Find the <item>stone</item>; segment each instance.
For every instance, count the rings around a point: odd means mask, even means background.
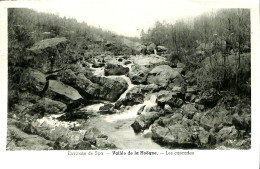
[[[155,120],[159,118],[161,114],[158,112],[147,112],[144,114],[142,114],[138,116],[135,120],[133,124],[131,124],[131,126],[134,130],[135,133],[138,133],[144,130],[149,128],[149,127]]]
[[[14,151],[21,150],[53,150],[53,147],[49,146],[51,145],[51,141],[37,135],[24,133],[24,132],[17,128],[16,126],[12,125],[8,125],[7,130],[7,141],[6,150],[10,150]]]
[[[209,140],[209,134],[210,136],[209,132],[207,132],[204,128],[200,127],[199,135],[198,136],[199,140],[202,145],[204,144],[208,144]]]
[[[171,68],[170,66],[166,65],[162,65],[156,67],[150,71],[147,78],[147,82],[150,84],[155,84],[161,86],[165,88],[167,87],[172,88],[176,86],[180,87],[184,87],[185,85],[185,83],[182,77],[179,72],[176,71]]]
[[[165,104],[164,109],[165,113],[173,113],[173,109],[169,106],[171,105]]]
[[[188,119],[192,119],[194,114],[197,112],[197,109],[196,109],[194,104],[185,104],[182,106],[183,112],[183,113]]]
[[[172,92],[164,90],[161,90],[158,95],[156,101],[159,106],[164,107],[166,103],[172,107],[179,107],[183,104],[183,100],[182,99],[178,97],[177,93]]]
[[[180,95],[183,97],[185,94],[185,89],[186,88],[182,87],[175,86],[171,88],[171,91],[175,93],[179,93],[177,94]]]
[[[117,148],[115,144],[111,142],[106,139],[102,138],[97,138],[96,143],[96,147],[99,149],[116,149]]]
[[[230,112],[225,109],[222,109],[217,107],[215,108],[203,113],[201,116],[200,121],[200,125],[205,129],[208,131],[211,129],[217,130],[217,131],[223,128],[223,126],[230,125],[232,124],[232,117],[230,113]]]
[[[107,63],[105,67],[105,76],[118,75],[125,75],[129,72],[129,68],[127,67],[121,66],[123,65],[117,64]]]
[[[20,83],[20,88],[22,91],[29,90],[31,92],[36,94],[40,94],[43,90],[45,86],[47,81],[46,80],[46,76],[42,73],[36,69],[28,68],[22,73]]]
[[[99,113],[102,114],[112,114],[116,113],[114,107],[114,105],[112,104],[105,104],[105,105],[100,107],[99,109]]]
[[[77,145],[83,141],[85,134],[84,132],[73,131],[69,131],[67,134],[68,138],[67,138],[69,146],[69,147],[73,147],[73,149],[75,145]]]
[[[187,128],[180,124],[176,124],[165,128],[160,126],[153,126],[152,129],[152,139],[153,139],[158,142],[169,145],[171,145],[174,147],[186,147],[190,146],[194,144],[192,141],[192,136],[191,132],[187,130]]]
[[[100,86],[99,94],[98,98],[106,100],[113,102],[119,99],[120,96],[127,90],[128,86],[127,82],[122,78],[120,77],[111,78],[105,77],[97,77],[90,80],[92,80],[92,81]]]
[[[32,108],[31,112],[35,113],[52,114],[62,114],[67,108],[66,104],[63,103],[58,101],[52,100],[47,98],[43,98],[39,100],[38,103],[35,104]]]
[[[77,89],[82,96],[86,99],[91,99],[99,97],[100,87],[98,84],[93,83],[88,79],[87,79],[83,73],[81,73],[77,75],[76,79],[75,84],[71,85],[76,89]]]
[[[147,53],[147,49],[145,45],[140,45],[136,47],[136,49],[139,53],[146,54]]]
[[[66,105],[73,104],[79,104],[82,102],[84,102],[83,98],[79,93],[77,90],[70,86],[66,85],[59,81],[55,80],[49,80],[49,86],[47,91],[46,92],[46,96],[51,98],[62,102],[68,104]]]
[[[76,72],[74,72],[70,69],[66,69],[64,70],[60,70],[62,71],[58,72],[59,80],[64,83],[70,85],[76,84],[75,83],[77,77],[75,73]]]
[[[238,131],[235,128],[235,126],[230,126],[232,127],[225,127],[220,130],[216,135],[216,138],[217,142],[222,142],[226,140],[233,140],[237,139],[238,135]]]
[[[153,43],[151,43],[151,44],[147,46],[147,54],[153,54],[155,49],[156,49],[156,45]]]
[[[170,62],[166,61],[166,58],[156,55],[136,55],[134,58],[134,62],[133,60],[134,65],[140,65],[150,69],[151,70],[157,66],[162,65],[166,65],[171,64]]]
[[[220,98],[220,96],[216,89],[212,88],[209,90],[207,90],[203,92],[197,101],[194,101],[205,106],[210,107],[215,107],[213,106],[217,105],[218,101]]]
[[[182,122],[183,117],[181,113],[175,113],[175,114],[169,117],[160,117],[160,118],[158,122],[161,126],[168,126],[177,124],[181,124]]]
[[[139,115],[143,113],[141,112],[143,112],[146,105],[144,105],[140,107],[137,113]]]
[[[144,84],[146,82],[148,73],[149,73],[150,69],[144,66],[140,65],[133,65],[131,69],[131,70],[128,75],[130,79],[133,84]]]
[[[245,130],[250,131],[251,129],[251,114],[247,112],[248,113],[244,112],[246,113],[241,113],[240,115],[237,113],[236,112],[233,116],[232,114],[232,124],[234,124],[236,128],[237,129],[241,130]]]
[[[87,129],[85,133],[84,138],[83,140],[88,141],[92,141],[97,139],[98,138],[103,138],[107,139],[107,136],[102,133],[101,132],[101,131],[94,127],[91,127]]]
[[[126,94],[126,96],[122,103],[124,105],[131,106],[136,104],[140,104],[143,103],[144,99],[144,96],[149,93],[152,93],[158,90],[158,86],[156,85],[150,84],[152,85],[140,85],[136,86],[129,90]]]
[[[42,53],[47,50],[49,49],[47,48],[55,48],[60,44],[64,44],[68,42],[68,40],[64,37],[58,37],[60,38],[55,38],[45,39],[41,41],[37,42],[30,48],[28,50],[36,54]]]

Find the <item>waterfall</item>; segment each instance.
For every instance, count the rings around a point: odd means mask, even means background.
[[[154,49],[154,54],[157,55],[157,51],[158,50]]]

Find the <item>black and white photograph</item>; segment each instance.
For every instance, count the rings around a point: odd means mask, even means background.
[[[196,155],[196,151],[225,152],[244,152],[248,154],[256,148],[252,143],[254,134],[259,147],[259,132],[252,134],[252,124],[260,121],[253,121],[252,102],[252,91],[254,70],[252,59],[259,47],[252,41],[252,36],[260,35],[251,26],[260,22],[251,22],[255,11],[250,5],[242,7],[236,4],[227,7],[203,5],[201,1],[154,1],[119,1],[115,0],[61,1],[54,0],[42,1],[38,0],[38,5],[7,6],[6,11],[7,47],[6,56],[7,63],[6,116],[5,139],[5,151],[10,153],[15,152],[66,152],[66,154],[93,152],[98,154],[127,155],[127,151],[137,150],[136,155],[176,155],[176,150],[180,150],[180,155]]]

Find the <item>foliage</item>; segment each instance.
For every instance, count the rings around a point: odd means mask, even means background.
[[[9,88],[16,88],[19,83],[21,74],[25,68],[32,67],[40,70],[47,69],[51,66],[49,57],[58,51],[58,56],[54,66],[60,67],[86,57],[94,57],[101,54],[120,55],[124,53],[132,54],[132,50],[128,47],[122,44],[122,39],[124,38],[136,41],[138,39],[125,37],[117,35],[109,31],[107,31],[87,25],[87,23],[79,23],[74,19],[64,17],[62,18],[53,14],[39,13],[31,9],[15,8],[9,8],[8,11],[8,71]],[[58,45],[57,50],[50,47],[40,54],[33,54],[29,49],[35,44],[39,43],[41,40],[53,38],[62,38],[62,37],[66,38],[69,43],[64,46]],[[114,47],[108,48],[104,45],[107,43],[112,43]]]
[[[155,25],[146,32],[142,31],[141,34],[141,40],[145,43],[153,42],[157,45],[162,45],[168,47],[170,54],[170,61],[176,62],[176,60],[184,63],[187,65],[187,69],[195,73],[198,85],[203,89],[208,88],[215,87],[221,90],[233,90],[233,88],[238,89],[242,85],[249,82],[250,74],[250,54],[251,49],[250,38],[250,9],[222,9],[217,11],[203,14],[193,19],[183,20],[179,20],[172,24],[164,22],[156,22]]]

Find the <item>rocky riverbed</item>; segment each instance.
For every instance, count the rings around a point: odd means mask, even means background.
[[[168,62],[165,58],[152,53],[151,55],[121,56],[101,56],[94,59],[84,59],[52,73],[44,73],[32,68],[28,68],[21,77],[21,86],[19,91],[9,91],[9,97],[17,100],[8,114],[7,150],[30,150],[77,149],[81,150],[90,149],[178,149],[182,148],[207,149],[249,149],[251,145],[251,104],[249,100],[212,89],[205,91],[200,91],[196,84],[191,72],[187,71],[184,64]]]

